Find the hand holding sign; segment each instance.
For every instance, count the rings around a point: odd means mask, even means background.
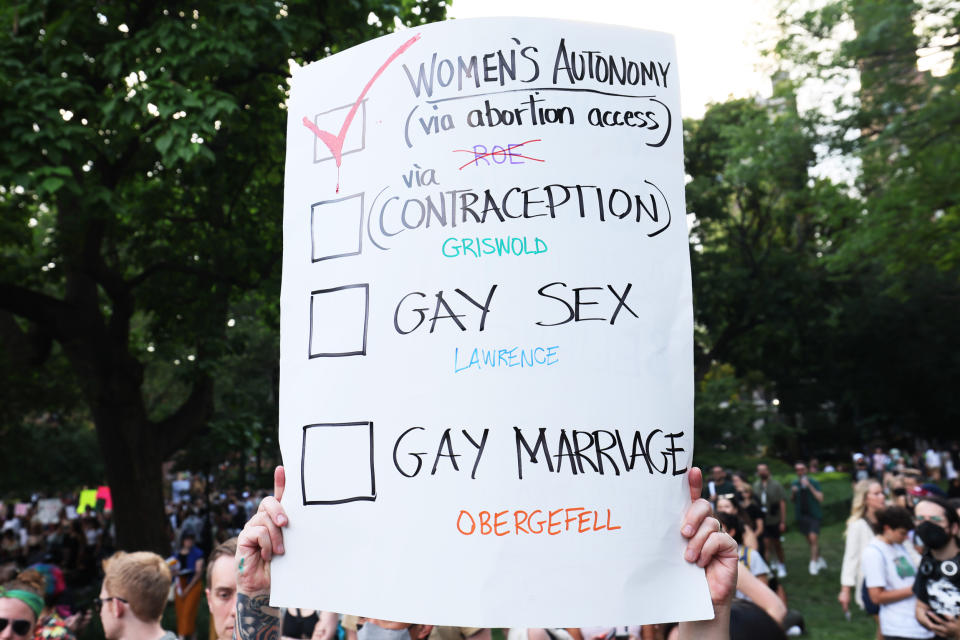
[[[688,473],[691,503],[685,514],[681,534],[690,539],[686,548],[684,556],[687,561],[694,562],[705,569],[712,601],[715,608],[719,606],[729,606],[735,592],[737,576],[738,549],[734,540],[728,535],[722,532],[718,521],[712,517],[712,508],[709,502],[700,497],[702,489],[702,471],[694,466]]]
[[[681,637],[723,637],[715,634],[725,632],[728,624],[729,607],[736,589],[737,575],[737,545],[730,536],[720,530],[719,522],[711,516],[712,511],[709,503],[701,498],[702,474],[699,468],[692,468],[688,473],[691,502],[684,515],[680,533],[689,540],[684,553],[685,559],[705,569],[711,597],[717,615],[710,621],[681,624]],[[285,486],[285,469],[281,466],[275,470],[274,496],[269,496],[261,502],[259,510],[246,524],[238,539],[237,562],[238,592],[246,597],[238,599],[238,619],[251,619],[262,624],[275,625],[275,618],[262,612],[267,600],[262,596],[270,591],[270,563],[273,557],[284,553],[282,528],[288,525],[286,514],[278,499],[282,497]],[[242,625],[241,638],[259,638],[268,635],[247,625]]]
[[[287,525],[288,521],[284,510],[279,501],[282,497],[285,485],[285,475],[283,467],[279,465],[274,473],[274,495],[266,497],[261,503],[257,512],[246,524],[239,536],[236,552],[238,592],[248,595],[264,594],[270,592],[270,561],[274,554],[284,553],[282,527]]]
[[[427,25],[359,45],[301,68],[291,78],[285,179],[279,442],[289,484],[283,500],[284,514],[298,525],[282,531],[285,552],[268,573],[260,571],[279,551],[279,504],[268,500],[245,537],[251,588],[270,582],[273,604],[475,627],[576,627],[601,622],[618,625],[704,618],[713,614],[704,574],[683,560],[675,527],[685,507],[693,440],[693,316],[685,204],[676,56],[671,36],[617,27],[534,19],[492,19]],[[701,507],[694,507],[690,546],[703,567],[727,547]],[[446,575],[453,566],[463,579],[454,590],[429,576]],[[608,598],[591,597],[597,583],[607,585]]]

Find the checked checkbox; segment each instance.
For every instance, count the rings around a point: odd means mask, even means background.
[[[337,199],[321,201],[311,205],[311,262],[315,263],[324,260],[359,255],[362,248],[362,224],[364,204],[363,192]]]
[[[373,423],[368,421],[359,422],[310,424],[303,427],[303,438],[301,462],[301,484],[303,505],[328,505],[359,501],[374,501],[376,497],[374,463],[373,434]]]
[[[308,346],[308,355],[310,359],[322,357],[366,356],[366,347],[369,305],[369,284],[363,283],[312,291],[310,302],[310,330]]]
[[[353,125],[349,127],[345,134],[340,152],[340,157],[361,151],[365,148],[366,112],[366,98],[359,102]],[[316,114],[313,119],[313,124],[316,129],[336,132],[340,131],[343,123],[353,107],[354,103]],[[314,141],[314,163],[322,162],[336,159],[330,149],[317,137]],[[338,167],[341,162],[337,161]]]

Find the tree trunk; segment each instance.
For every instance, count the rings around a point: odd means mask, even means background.
[[[119,407],[97,407],[94,411],[98,437],[114,507],[113,516],[116,527],[117,548],[128,551],[150,550],[166,557],[171,553],[171,543],[167,535],[163,500],[162,453],[153,433],[155,426],[141,419],[135,422],[126,419]]]

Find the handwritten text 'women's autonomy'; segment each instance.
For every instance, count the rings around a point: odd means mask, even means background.
[[[463,91],[464,87],[478,89],[483,85],[504,86],[508,80],[532,83],[541,78],[542,66],[537,47],[520,45],[519,39],[513,38],[516,46],[466,57],[458,55],[456,59],[438,58],[438,53],[433,53],[429,61],[421,62],[416,71],[411,71],[407,64],[402,65],[416,97],[432,97],[436,89],[454,86],[457,91]],[[597,50],[578,50],[568,46],[565,39],[561,38],[553,58],[552,85],[572,86],[587,80],[612,86],[648,86],[667,87],[670,64],[654,60],[639,61]]]

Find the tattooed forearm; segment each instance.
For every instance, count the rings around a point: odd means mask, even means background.
[[[275,608],[269,606],[269,594],[250,596],[239,592],[237,596],[236,631],[235,636],[237,640],[279,640],[279,611]]]

